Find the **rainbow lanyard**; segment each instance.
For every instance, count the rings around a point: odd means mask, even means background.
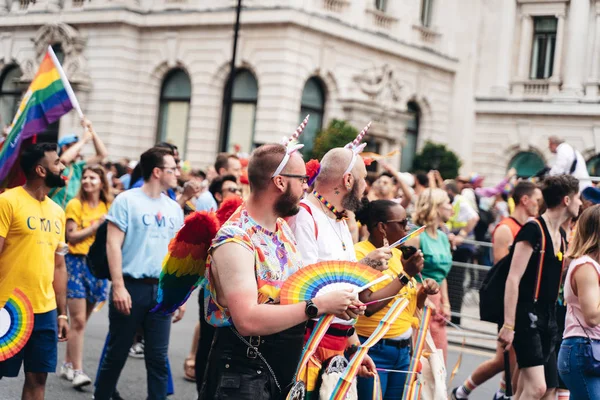
[[[363,360],[372,346],[379,342],[388,331],[393,323],[400,315],[408,305],[409,301],[404,298],[399,298],[393,303],[388,311],[385,315],[379,322],[378,326],[368,339],[359,347],[357,351],[351,359],[347,368],[338,381],[336,386],[333,391],[329,400],[341,400],[345,399],[352,382],[357,374]]]
[[[417,372],[419,363],[424,350],[426,339],[431,317],[431,309],[428,307],[424,307],[422,314],[420,326],[413,349],[413,356],[408,370],[411,372]],[[421,385],[414,373],[407,377],[403,394],[402,400],[411,400],[420,398]]]
[[[328,209],[336,216],[336,220],[342,220],[347,219],[346,213],[338,211],[337,209],[320,194],[315,190],[314,189],[313,194],[327,209]]]

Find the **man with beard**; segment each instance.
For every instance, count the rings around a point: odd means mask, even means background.
[[[307,176],[304,162],[293,146],[273,144],[262,146],[255,150],[249,159],[248,176],[251,188],[250,196],[239,210],[221,228],[213,241],[207,262],[207,297],[206,318],[216,329],[200,399],[227,398],[261,400],[285,398],[290,388],[302,349],[305,323],[314,308],[318,309],[318,314],[343,314],[351,304],[361,305],[350,291],[335,291],[306,302],[290,305],[279,305],[279,292],[286,279],[302,267],[303,263],[292,232],[283,218],[294,215],[299,211],[298,204],[307,188]]]
[[[95,400],[107,400],[111,398],[138,328],[141,327],[145,340],[145,360],[147,372],[147,398],[151,400],[165,399],[167,395],[168,379],[167,357],[172,316],[149,312],[157,303],[158,282],[162,269],[162,261],[167,253],[169,243],[183,224],[183,211],[177,203],[163,193],[169,189],[176,187],[179,170],[172,153],[168,149],[153,147],[139,157],[144,183],[142,187],[129,190],[119,195],[113,203],[106,218],[109,222],[107,229],[107,255],[112,284],[109,307],[109,336],[107,348],[98,373],[95,394]],[[185,307],[181,306],[173,322],[181,320]]]
[[[298,247],[305,265],[309,265],[323,261],[339,260],[357,262],[352,238],[345,216],[346,211],[355,211],[361,206],[361,199],[365,191],[367,171],[362,157],[348,148],[334,148],[325,154],[321,162],[321,169],[315,184],[314,191],[300,203],[301,210],[290,224],[298,242]],[[355,314],[348,310],[347,315],[351,320],[346,321],[336,317],[309,364],[309,374],[306,391],[311,392],[315,389],[315,378],[319,369],[317,361],[322,362],[334,356],[343,354],[346,349],[361,345],[353,326]],[[381,270],[392,255],[390,248],[375,249],[359,262]],[[371,359],[367,354],[358,375],[368,377],[375,376],[375,366]],[[307,325],[309,332],[316,324],[312,319]]]
[[[20,290],[31,302],[34,315],[33,332],[22,350],[12,357],[0,363],[0,377],[17,377],[23,362],[26,377],[21,399],[44,399],[47,374],[55,372],[57,360],[57,341],[67,341],[68,323],[66,302],[67,272],[64,259],[65,243],[65,215],[63,210],[47,196],[51,188],[65,186],[61,174],[65,167],[58,157],[56,145],[43,143],[31,146],[21,154],[20,163],[27,180],[23,186],[8,190],[0,196],[0,315],[6,312],[1,309],[16,289]]]

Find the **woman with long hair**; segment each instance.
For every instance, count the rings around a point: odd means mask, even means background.
[[[112,200],[109,185],[104,168],[98,165],[84,167],[81,187],[77,196],[68,203],[66,209],[66,237],[69,247],[69,252],[65,257],[68,274],[67,301],[70,319],[70,333],[66,350],[65,361],[60,370],[60,376],[72,382],[76,389],[90,384],[91,380],[83,371],[82,366],[84,333],[86,324],[96,304],[106,301],[108,284],[107,280],[101,280],[94,277],[89,270],[86,257],[95,238],[96,231],[104,221]]]
[[[413,222],[417,225],[426,227],[425,231],[416,238],[410,240],[409,244],[421,250],[424,258],[424,267],[422,271],[423,278],[433,279],[440,287],[439,294],[428,297],[435,309],[435,314],[431,321],[430,329],[432,337],[437,348],[443,350],[444,360],[447,361],[447,347],[446,322],[450,317],[450,305],[446,278],[452,266],[451,246],[447,235],[439,228],[448,221],[454,212],[447,193],[441,189],[425,189],[418,198],[413,217]]]
[[[580,399],[600,399],[600,365],[593,369],[589,368],[594,361],[592,346],[600,346],[600,205],[595,205],[585,210],[581,215],[578,221],[574,239],[569,248],[567,256],[573,260],[569,266],[564,285],[564,299],[567,305],[567,309],[563,338],[558,357],[558,371],[561,378],[569,389],[571,398]]]
[[[409,304],[394,322],[389,330],[380,342],[371,348],[368,353],[379,368],[387,370],[407,371],[410,363],[410,344],[414,326],[418,326],[418,321],[415,317],[416,308],[422,308],[428,294],[437,294],[439,287],[436,282],[428,278],[420,288],[414,277],[423,268],[423,256],[420,250],[411,255],[404,254],[398,249],[392,249],[392,258],[388,261],[387,268],[384,272],[392,278],[392,282],[386,281],[374,286],[360,294],[360,300],[365,303],[377,302],[368,306],[364,314],[359,317],[355,327],[361,343],[371,336],[395,299],[390,296],[404,296],[409,300]],[[396,202],[388,200],[377,200],[370,202],[363,198],[363,207],[356,213],[357,219],[369,230],[369,239],[355,244],[356,258],[361,259],[373,251],[395,242],[407,234],[408,220],[405,209]],[[383,399],[398,399],[402,397],[406,378],[406,374],[399,372],[378,371]],[[358,399],[372,399],[374,379],[358,377]]]

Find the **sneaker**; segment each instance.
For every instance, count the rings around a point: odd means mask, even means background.
[[[450,400],[463,400],[462,398],[458,398],[457,396],[457,392],[459,388],[460,387],[455,387],[452,391],[450,396]]]
[[[59,376],[62,378],[68,381],[73,381],[74,377],[74,372],[72,363],[65,363],[60,367]]]
[[[80,370],[76,370],[78,371],[74,371],[74,376],[72,380],[73,386],[73,387],[78,389],[88,385],[92,383],[91,379],[82,371]]]
[[[136,343],[130,348],[129,352],[129,356],[135,358],[144,358],[144,344],[140,342],[139,342],[137,343]]]

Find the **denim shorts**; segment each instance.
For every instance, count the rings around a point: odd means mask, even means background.
[[[17,377],[23,363],[25,372],[40,373],[54,373],[56,369],[57,361],[58,330],[57,325],[57,311],[53,310],[48,312],[34,315],[34,327],[31,335],[25,346],[21,351],[11,358],[7,360],[0,362],[0,378],[5,377]]]
[[[67,294],[67,298],[72,299],[86,299],[89,303],[94,304],[106,301],[108,290],[108,281],[104,279],[98,279],[92,275],[87,263],[87,257],[80,255],[66,254],[65,260],[68,273]]]
[[[600,377],[596,376],[591,376],[583,372],[583,367],[586,355],[585,349],[588,345],[588,338],[578,337],[572,337],[563,339],[558,356],[558,371],[562,379],[571,393],[571,398],[580,400],[593,399],[600,399]]]

